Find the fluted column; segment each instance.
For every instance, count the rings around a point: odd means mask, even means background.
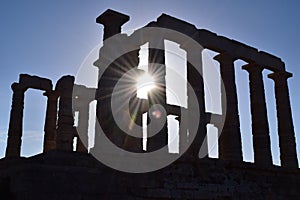
[[[131,130],[138,131],[132,127],[136,125],[142,127],[142,119],[141,104],[142,100],[135,97],[132,97],[129,102],[129,114],[131,118],[130,120],[130,124],[128,125],[129,129],[128,131],[133,131]],[[128,134],[125,135],[123,141],[123,149],[125,149],[132,152],[141,152],[143,151],[143,147],[142,143],[143,137],[142,129],[141,128],[138,137],[135,137]]]
[[[188,145],[190,146],[187,150],[184,157],[188,159],[198,159],[199,157],[204,158],[208,157],[207,133],[206,124],[207,124],[206,119],[205,109],[204,88],[203,72],[202,61],[202,50],[198,46],[190,43],[186,43],[179,46],[186,51],[187,80],[187,98],[187,115],[188,120],[187,124],[189,133],[188,140]],[[194,120],[200,117],[198,124],[196,124]],[[195,100],[193,97],[195,93]],[[199,110],[196,109],[198,106]],[[195,133],[194,138],[192,138]]]
[[[117,65],[118,60],[113,62],[110,59],[109,62],[112,62],[109,67],[103,75],[102,72],[102,62],[110,58],[102,57],[101,50],[106,48],[105,44],[105,40],[114,35],[121,33],[121,26],[129,20],[129,16],[123,14],[109,9],[96,18],[96,22],[104,26],[103,35],[104,46],[100,50],[99,59],[93,64],[100,69],[98,75],[98,89],[96,93],[97,106],[96,111],[96,115],[98,123],[96,123],[95,132],[95,141],[94,150],[100,148],[99,141],[101,137],[102,131],[100,131],[100,127],[107,136],[115,143],[117,143],[120,147],[122,143],[121,136],[118,138],[113,138],[113,118],[111,112],[110,113],[111,102],[110,100],[114,85],[116,81],[119,77],[117,73],[121,64]],[[110,56],[114,55],[115,52],[109,52]],[[120,42],[120,47],[122,44],[124,42]],[[119,57],[117,60],[121,59]]]
[[[80,103],[85,105],[80,106],[78,110],[79,111],[78,124],[77,131],[79,134],[77,138],[77,142],[76,151],[86,153],[88,152],[88,133],[89,115],[89,102],[82,102]]]
[[[74,117],[72,109],[72,94],[74,83],[74,77],[72,76],[64,76],[57,82],[56,89],[59,93],[60,96],[59,101],[58,121],[57,126],[57,134],[56,141],[57,149],[62,150],[69,151],[73,151],[73,139],[75,135],[74,121]]]
[[[21,84],[17,83],[13,83],[11,87],[13,91],[12,103],[10,115],[10,120],[9,124],[8,137],[6,151],[6,157],[20,157],[21,146],[22,140],[23,117],[24,101],[24,94],[27,88],[24,88]]]
[[[179,123],[179,152],[180,154],[187,150],[189,144],[188,131],[188,119],[187,112],[184,112],[180,114],[182,115],[175,118]]]
[[[221,95],[222,109],[223,115],[226,115],[224,125],[222,130],[218,130],[222,133],[219,138],[219,158],[225,160],[229,160],[238,162],[242,162],[242,150],[241,141],[240,124],[238,110],[238,103],[236,87],[235,80],[235,73],[234,64],[235,58],[227,53],[222,53],[214,57],[220,64],[220,70],[221,78],[225,87],[221,84]]]
[[[156,87],[148,93],[148,97],[149,107],[153,105],[157,104],[166,109],[166,82],[165,78],[166,74],[165,63],[164,38],[153,38],[152,41],[149,41],[149,58],[148,73],[153,77]],[[147,151],[154,151],[159,149],[167,145],[168,143],[167,120],[166,122],[158,133],[151,137],[147,137]],[[149,111],[148,114],[149,116],[154,114],[156,112],[160,112],[162,116],[158,117],[153,116],[151,122],[154,127],[159,127],[161,124],[162,118],[167,117],[163,115],[164,111],[158,110]],[[149,135],[154,131],[148,125],[147,132]],[[150,121],[150,118],[147,119]]]
[[[54,91],[46,91],[43,96],[47,96],[47,106],[45,124],[44,129],[45,133],[44,138],[44,150],[42,151],[46,152],[50,150],[52,150],[56,148],[56,133],[57,113],[57,109],[58,95],[59,97],[58,92]]]
[[[142,127],[142,117],[141,107],[143,100],[137,98],[136,76],[145,71],[137,69],[139,62],[139,55],[140,47],[136,47],[134,51],[128,52],[124,58],[123,62],[123,66],[126,66],[127,70],[133,70],[128,74],[130,74],[130,78],[128,79],[130,83],[125,83],[129,90],[128,90],[126,98],[129,98],[129,105],[123,108],[123,112],[125,113],[129,111],[129,115],[130,117],[128,127],[128,133],[121,131],[123,138],[122,137],[123,142],[122,147],[126,150],[133,152],[143,152],[143,135],[142,128],[139,131],[132,127],[135,125]],[[132,130],[135,130],[137,134],[137,138],[129,134]],[[133,71],[135,72],[132,74]]]
[[[96,126],[95,141],[94,149],[92,150],[103,151],[99,145],[102,141],[98,138],[101,138],[103,134],[117,146],[125,150],[136,152],[142,152],[142,131],[140,137],[136,137],[132,136],[128,133],[126,131],[130,132],[130,130],[125,130],[120,127],[119,126],[116,120],[120,120],[125,119],[125,121],[129,120],[129,125],[124,129],[127,129],[130,125],[130,119],[127,119],[128,115],[128,105],[123,103],[134,94],[136,95],[136,84],[135,75],[132,73],[138,65],[138,57],[139,49],[138,47],[133,51],[129,51],[110,64],[101,77],[98,83],[98,88],[96,96],[97,102],[97,109],[96,113],[99,124],[101,127],[102,131],[99,131],[100,127]],[[113,109],[117,109],[111,105],[116,105],[119,104],[118,112],[113,114]],[[126,90],[120,88],[116,88],[117,84],[126,87]],[[123,45],[124,44],[126,47],[126,43],[129,42],[125,37]],[[124,82],[122,85],[120,81]],[[128,74],[125,77],[124,74]]]
[[[254,160],[257,165],[268,166],[272,165],[271,145],[270,144],[269,128],[268,121],[266,103],[265,96],[263,79],[262,74],[263,68],[253,63],[242,66],[242,68],[248,71],[249,75],[250,98],[251,104],[252,131],[253,138],[254,154]]]
[[[292,116],[289,95],[287,79],[293,75],[287,72],[276,72],[268,75],[268,77],[274,80],[275,86],[276,108],[277,108],[278,130],[279,138],[280,152],[281,166],[289,168],[298,168],[298,163],[296,151],[295,136]]]

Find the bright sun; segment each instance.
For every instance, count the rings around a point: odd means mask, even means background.
[[[146,73],[139,77],[138,76],[137,83],[137,97],[145,99],[147,99],[148,92],[154,88],[155,88],[155,84],[154,79],[152,76],[147,73]]]

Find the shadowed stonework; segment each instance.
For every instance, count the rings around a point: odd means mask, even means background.
[[[25,74],[21,74],[18,82],[12,84],[13,93],[7,144],[6,157],[0,160],[0,199],[181,199],[299,199],[300,172],[298,166],[295,138],[287,79],[293,75],[285,70],[285,65],[280,58],[254,48],[203,29],[198,29],[193,25],[170,16],[163,14],[156,20],[130,34],[121,33],[121,26],[129,20],[129,16],[108,9],[97,18],[96,22],[104,26],[103,45],[99,52],[99,59],[93,64],[99,68],[98,83],[97,88],[88,88],[83,85],[75,84],[76,78],[72,76],[62,76],[53,88],[51,80]],[[20,157],[22,139],[24,96],[27,89],[42,90],[47,98],[47,106],[46,115],[45,124],[44,149],[43,153],[29,158]],[[178,44],[186,53],[187,107],[167,104],[165,40],[169,40]],[[248,63],[241,67],[249,73],[250,100],[254,156],[254,163],[243,162],[240,125],[234,61],[242,60]],[[220,75],[222,114],[205,112],[205,96],[201,54],[204,49],[208,49],[219,54],[213,58],[219,63]],[[263,76],[264,68],[273,72],[267,76],[274,81],[281,165],[276,167],[272,162],[271,148]],[[154,78],[155,87],[148,92],[147,99],[137,98],[136,78],[147,73],[137,68],[139,64],[139,52],[142,45],[148,44],[148,74]],[[175,115],[179,126],[179,154],[168,153],[168,123],[166,119],[170,115]],[[208,158],[207,129],[208,124],[215,126],[219,133],[218,143],[219,155],[218,159]],[[97,101],[94,145],[89,144],[90,102]],[[143,146],[143,116],[147,112],[147,147]],[[74,118],[78,112],[78,122],[75,127]],[[74,138],[78,138],[74,152]],[[115,148],[110,149],[111,143]]]

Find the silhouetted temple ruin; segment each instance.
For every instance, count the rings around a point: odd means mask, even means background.
[[[13,93],[7,144],[6,155],[0,162],[0,169],[8,168],[0,173],[0,185],[4,186],[0,193],[18,199],[39,197],[32,192],[39,190],[50,195],[49,199],[62,197],[70,199],[122,198],[130,199],[300,199],[300,193],[297,186],[300,182],[294,130],[287,79],[293,75],[286,71],[284,62],[277,57],[234,40],[229,39],[170,16],[163,14],[156,20],[129,35],[120,33],[122,25],[129,21],[129,16],[108,9],[95,20],[104,26],[103,45],[100,50],[99,59],[94,63],[99,69],[99,79],[97,89],[75,84],[74,76],[64,76],[53,86],[51,80],[25,74],[21,74],[18,82],[12,84]],[[148,96],[148,100],[135,97],[136,89],[132,86],[130,105],[139,105],[138,109],[130,109],[135,117],[135,124],[142,126],[142,115],[153,105],[159,104],[167,113],[161,113],[165,119],[168,115],[175,115],[179,125],[179,152],[183,154],[177,161],[157,171],[144,174],[128,174],[115,171],[93,160],[89,153],[101,149],[97,135],[99,131],[96,126],[94,147],[88,152],[89,107],[92,101],[97,100],[96,115],[103,131],[110,140],[119,147],[130,152],[143,153],[142,134],[138,137],[127,135],[114,120],[111,102],[115,86],[125,73],[133,69],[138,74],[144,73],[137,69],[139,62],[139,50],[147,42],[149,46],[148,57],[149,61],[148,74],[160,73],[156,80],[157,87]],[[22,142],[24,96],[28,89],[42,90],[47,98],[46,116],[44,130],[44,146],[43,153],[27,160],[19,159]],[[165,62],[164,39],[178,43],[186,53],[187,80],[191,86],[187,91],[187,108],[167,104],[166,97]],[[243,162],[240,122],[234,63],[238,59],[248,63],[241,67],[249,73],[250,100],[254,157],[254,163]],[[202,53],[206,48],[219,54],[213,58],[219,63],[221,78],[223,82],[221,94],[223,115],[205,112],[204,88],[205,84],[201,75],[202,67]],[[281,166],[273,166],[269,130],[263,75],[265,69],[271,71],[268,77],[274,81]],[[204,151],[208,151],[206,136],[208,123],[219,129],[220,135],[218,140],[219,152],[219,159],[199,158],[200,147],[204,144]],[[168,145],[168,129],[166,121],[157,134],[147,139],[147,152],[152,152]],[[200,45],[200,49],[192,43],[186,42],[167,31],[158,36],[143,32],[144,28],[160,28],[177,32],[191,39]],[[37,178],[32,178],[34,169],[41,168],[37,173],[57,189],[49,190],[44,183],[40,185]],[[116,47],[125,52],[110,63],[110,53],[114,52]],[[195,106],[199,108],[199,120],[196,125],[191,119],[195,118]],[[54,179],[64,172],[63,168],[71,170],[63,177],[61,182]],[[198,127],[194,139],[188,133],[194,126]],[[74,112],[79,112],[78,125],[74,126]],[[116,41],[111,42],[117,46],[111,46],[108,40],[119,33]],[[70,187],[77,185],[90,185],[91,188],[83,187],[76,190]],[[154,125],[162,123],[161,117],[151,121]],[[76,151],[80,153],[73,152],[73,140],[77,136]],[[26,173],[20,168],[14,168],[17,163],[25,168]],[[21,173],[21,180],[12,174],[16,172]],[[108,65],[104,72],[100,74],[102,65]],[[21,190],[22,184],[33,185]],[[197,102],[190,98],[194,91]],[[149,127],[147,133],[155,131]],[[25,166],[33,166],[32,171]],[[56,174],[52,178],[48,173]],[[72,186],[63,186],[66,182]],[[104,186],[108,180],[110,185]],[[161,98],[154,98],[154,94]],[[75,176],[77,183],[73,183]]]

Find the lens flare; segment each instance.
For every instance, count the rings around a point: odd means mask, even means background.
[[[147,99],[148,92],[154,88],[155,88],[155,84],[154,79],[152,76],[147,73],[146,73],[139,77],[138,77],[136,86],[137,88],[137,97],[145,99]]]

